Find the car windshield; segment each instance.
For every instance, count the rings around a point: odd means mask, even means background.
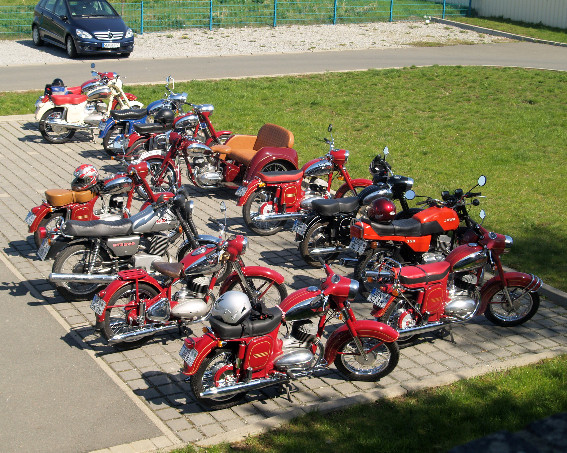
[[[71,16],[115,16],[116,14],[112,7],[105,1],[99,0],[68,0]]]

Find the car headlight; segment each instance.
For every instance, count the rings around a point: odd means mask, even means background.
[[[130,38],[134,36],[134,34],[132,30],[133,29],[128,28],[125,35],[125,38]]]
[[[76,34],[79,38],[86,39],[92,39],[92,35],[85,31],[81,29],[76,29]]]

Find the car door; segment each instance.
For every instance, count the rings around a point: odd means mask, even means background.
[[[53,21],[53,16],[55,5],[57,0],[45,0],[38,5],[39,13],[37,16],[37,23],[45,37],[51,40],[55,39],[54,38]]]
[[[65,43],[65,37],[67,32],[69,17],[69,12],[65,0],[55,0],[55,4],[53,16],[53,35],[54,39],[63,44]]]

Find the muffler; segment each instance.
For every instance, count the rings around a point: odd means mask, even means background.
[[[63,120],[59,119],[49,119],[45,121],[47,122],[46,123],[52,126],[57,126],[69,129],[82,130],[92,130],[97,129],[97,127],[93,125],[81,124],[73,123],[69,123]]]
[[[312,249],[310,252],[310,255],[321,255],[333,253],[338,253],[343,251],[347,249],[341,246],[337,246],[339,247],[324,247]]]
[[[201,397],[210,397],[227,396],[258,389],[277,384],[289,381],[289,377],[284,375],[278,376],[280,375],[269,378],[263,378],[228,386],[211,388],[205,391],[200,394]]]
[[[86,283],[109,283],[119,278],[117,274],[108,275],[100,274],[72,274],[54,273],[50,273],[49,277],[49,281],[54,282],[63,282]]]
[[[141,327],[137,330],[132,331],[116,335],[110,338],[107,342],[111,345],[118,343],[125,342],[129,342],[136,341],[142,338],[156,334],[162,332],[175,329],[179,329],[178,328],[177,324],[170,324],[166,325],[152,326],[147,326]]]
[[[289,213],[287,214],[264,214],[253,217],[253,221],[264,222],[278,221],[287,220],[291,220],[300,219],[306,217],[306,213]]]

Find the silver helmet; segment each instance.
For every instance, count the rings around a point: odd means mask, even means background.
[[[250,313],[252,309],[249,299],[244,293],[237,291],[227,291],[216,300],[211,311],[211,316],[228,324],[236,325],[243,321]]]

